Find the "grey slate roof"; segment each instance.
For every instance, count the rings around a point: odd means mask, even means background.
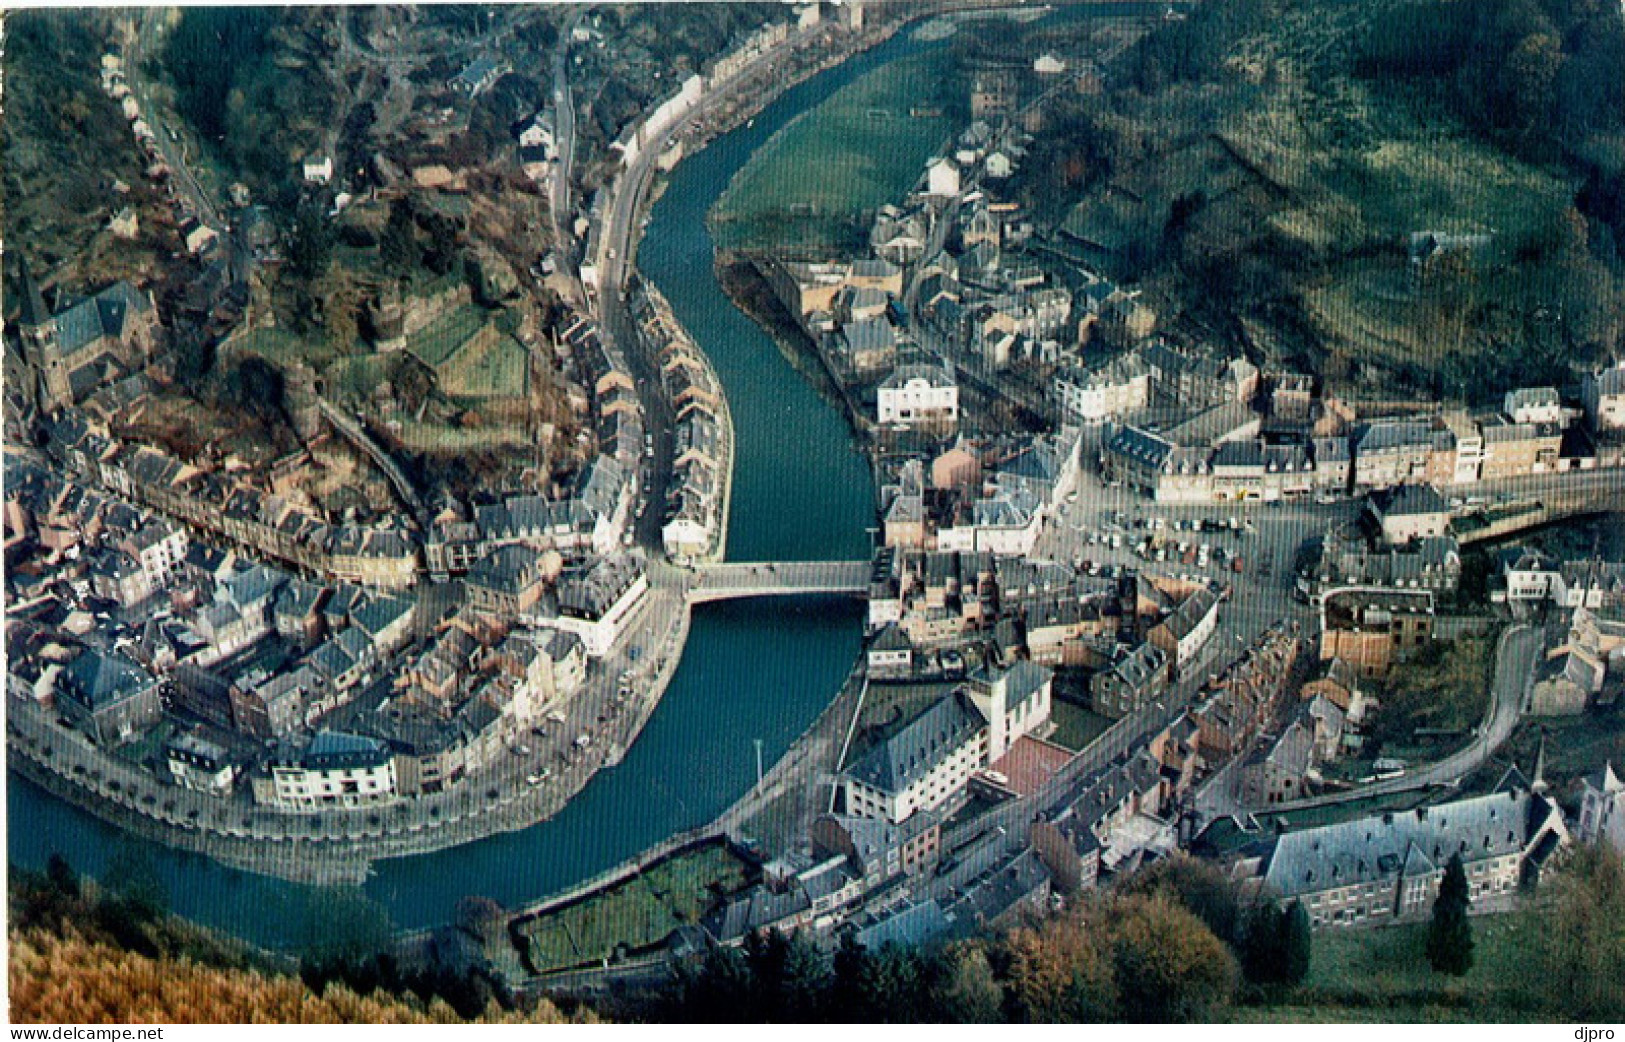
[[[886,944],[894,944],[904,947],[917,947],[947,933],[954,926],[935,898],[929,898],[922,903],[914,904],[892,913],[870,925],[858,928],[855,939],[870,952],[877,951]]]
[[[336,769],[381,766],[392,758],[388,745],[379,739],[344,732],[324,731],[314,736],[300,758],[302,765],[311,769]]]
[[[1458,852],[1466,862],[1522,851],[1549,814],[1550,806],[1543,797],[1524,792],[1501,792],[1411,811],[1377,815],[1332,825],[1286,833],[1278,838],[1265,873],[1265,882],[1285,897],[1389,877],[1398,871],[1410,875],[1434,871]]]
[[[1449,512],[1443,497],[1430,485],[1415,485],[1407,484],[1377,491],[1371,495],[1371,506],[1383,517],[1414,516]]]
[[[1163,438],[1134,427],[1124,427],[1115,431],[1108,440],[1107,449],[1109,453],[1126,457],[1148,468],[1161,469],[1166,463],[1173,452],[1174,446]]]
[[[122,654],[87,651],[66,665],[64,678],[83,702],[95,712],[136,696],[154,683],[153,678]]]
[[[979,710],[962,692],[956,691],[932,705],[900,730],[874,747],[850,772],[855,779],[882,792],[896,795],[949,757],[986,723]]]

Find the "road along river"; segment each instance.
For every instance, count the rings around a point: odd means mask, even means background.
[[[443,851],[381,862],[363,891],[369,915],[385,914],[397,928],[411,929],[449,921],[458,898],[479,894],[515,907],[582,881],[681,831],[712,821],[755,782],[757,738],[767,763],[775,762],[836,694],[861,646],[862,611],[853,601],[801,598],[723,603],[696,607],[682,662],[653,716],[619,765],[601,771],[559,815],[534,826]],[[737,438],[728,550],[731,560],[838,560],[868,555],[874,493],[868,468],[842,416],[791,365],[768,336],[728,300],[714,275],[712,244],[703,219],[735,174],[778,129],[860,75],[931,45],[905,32],[785,92],[753,119],[679,164],[652,212],[638,267],[668,298],[676,315],[714,364],[728,396]],[[356,897],[261,876],[136,838],[47,794],[13,772],[7,776],[7,854],[14,864],[38,869],[52,852],[62,852],[76,869],[108,881],[133,872],[151,873],[165,886],[174,912],[263,945],[288,948],[331,933],[359,907]],[[1126,14],[1135,4],[1075,7],[1061,16]]]

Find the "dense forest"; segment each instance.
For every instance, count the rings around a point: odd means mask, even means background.
[[[336,35],[338,16],[333,9],[186,7],[166,39],[160,66],[151,71],[167,77],[175,88],[177,112],[209,147],[211,156],[231,178],[244,180],[262,195],[285,196],[290,183],[296,183],[294,164],[318,142],[326,118],[334,111],[337,88],[323,71]]]

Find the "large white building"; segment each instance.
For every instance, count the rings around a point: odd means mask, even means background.
[[[843,791],[848,815],[900,823],[914,814],[941,806],[963,792],[972,774],[989,764],[989,723],[969,696],[956,691],[930,707],[892,736],[877,744],[843,776]]]
[[[882,383],[877,390],[877,420],[883,426],[893,425],[940,428],[956,425],[959,417],[959,389],[951,375],[941,367],[922,365],[902,366]]]
[[[1511,901],[1527,864],[1539,865],[1569,838],[1559,809],[1541,795],[1515,789],[1409,811],[1398,811],[1322,827],[1302,829],[1282,834],[1260,869],[1268,893],[1280,901],[1300,900],[1315,927],[1383,923],[1428,916],[1450,857],[1459,853],[1466,871],[1473,911],[1490,910]]]
[[[1071,420],[1088,423],[1099,423],[1148,406],[1150,399],[1150,371],[1136,355],[1126,355],[1096,369],[1066,368],[1056,374],[1053,384],[1053,392],[1064,416]]]
[[[381,740],[353,734],[323,731],[314,737],[303,753],[293,757],[275,760],[270,764],[270,792],[256,784],[256,793],[262,800],[287,809],[312,811],[335,807],[357,807],[384,803],[396,798],[398,791],[394,758],[388,745]]]
[[[1025,660],[1019,660],[1007,669],[984,668],[971,677],[965,693],[988,721],[988,762],[997,762],[1020,737],[1040,731],[1049,723],[1053,674],[1049,669]]]
[[[632,559],[625,556],[604,559],[583,567],[566,572],[558,584],[558,617],[545,620],[547,625],[576,634],[581,640],[589,657],[600,658],[608,654],[648,591],[647,573]]]

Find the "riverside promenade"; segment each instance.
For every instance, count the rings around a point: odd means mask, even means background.
[[[527,735],[522,741],[542,746],[526,757],[508,749],[448,791],[371,806],[303,812],[252,803],[244,783],[230,799],[171,786],[137,764],[102,751],[37,704],[13,698],[8,705],[9,764],[54,795],[141,836],[254,872],[314,885],[363,883],[376,860],[433,852],[495,834],[527,828],[558,813],[603,766],[616,764],[648,721],[677,668],[690,627],[689,577],[679,570],[653,564],[650,590],[623,642],[596,667],[586,686],[565,707],[566,721],[554,727],[546,745]],[[635,694],[631,704],[615,705],[622,674]],[[579,734],[592,734],[594,743],[584,751],[572,743]],[[546,770],[546,780],[533,786],[526,779]]]

